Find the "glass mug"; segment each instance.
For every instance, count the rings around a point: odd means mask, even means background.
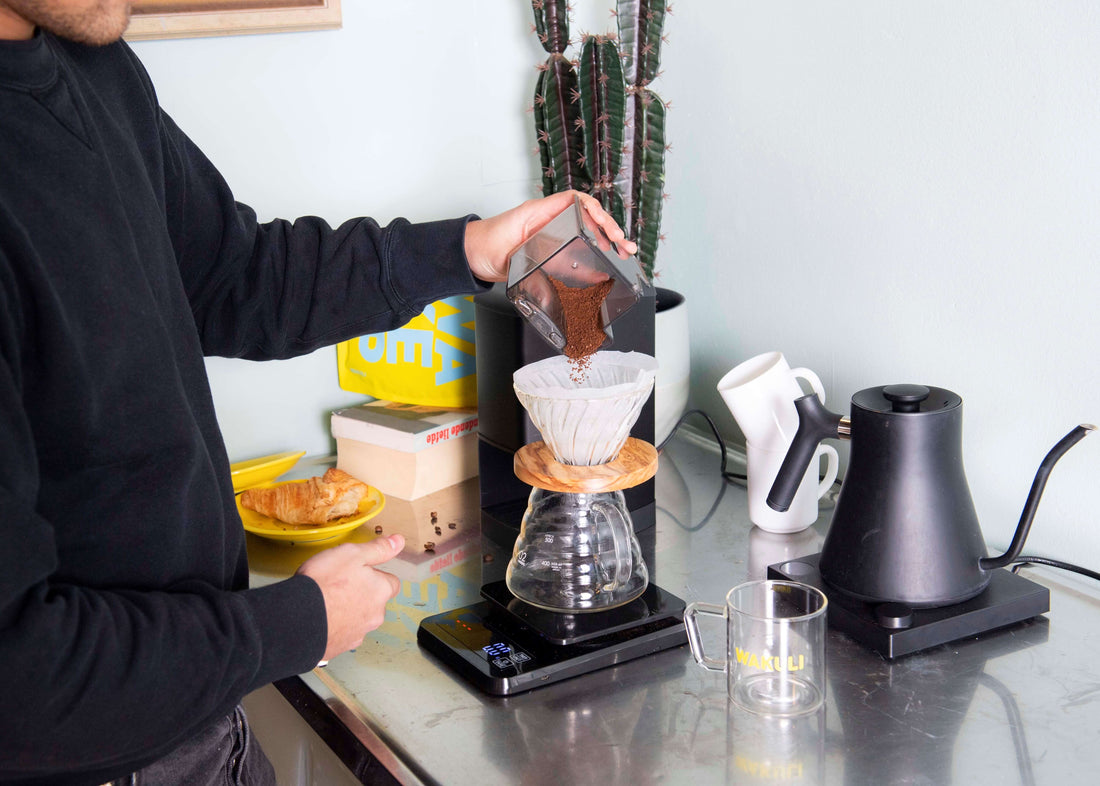
[[[795,582],[763,580],[743,583],[730,590],[723,606],[700,602],[690,603],[686,608],[684,620],[692,653],[697,663],[707,669],[726,672],[728,697],[736,705],[750,712],[777,717],[793,717],[818,710],[824,702],[826,681],[825,648],[827,599],[819,589]],[[725,619],[727,630],[727,650],[725,659],[709,657],[705,652],[698,625],[698,615],[708,615]]]

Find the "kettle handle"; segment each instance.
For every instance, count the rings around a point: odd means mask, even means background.
[[[780,513],[789,509],[807,469],[816,452],[818,444],[825,438],[836,438],[840,436],[841,416],[826,410],[820,398],[814,393],[795,399],[794,404],[799,417],[798,428],[767,497],[767,506]]]

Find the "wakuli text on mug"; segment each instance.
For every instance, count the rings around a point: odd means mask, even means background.
[[[698,663],[708,669],[726,672],[728,696],[733,703],[751,712],[781,717],[790,717],[814,711],[823,704],[825,693],[825,647],[827,599],[820,590],[797,582],[766,580],[746,582],[730,590],[724,606],[700,602],[689,603],[684,619],[693,656]],[[699,614],[725,618],[727,627],[727,655],[725,659],[712,658],[705,654],[698,626]]]
[[[825,746],[826,738],[826,714],[823,709],[794,718],[784,718],[755,715],[751,723],[739,722],[738,718],[729,718],[727,724],[727,748],[725,783],[738,785],[759,783],[780,784],[787,786],[820,786],[826,782]]]

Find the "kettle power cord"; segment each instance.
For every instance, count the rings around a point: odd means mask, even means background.
[[[1077,573],[1098,581],[1100,581],[1100,573],[1087,568],[1063,561],[1043,557],[1027,555],[1022,555],[1012,562],[1011,573],[1018,573],[1020,569],[1029,565],[1034,564],[1043,565]]]
[[[658,452],[664,449],[689,416],[699,415],[706,421],[718,446],[721,458],[720,469],[721,477],[726,481],[741,484],[747,481],[747,475],[727,470],[727,451],[726,444],[712,418],[702,409],[693,409],[685,412],[678,420],[668,435],[657,447]],[[1021,555],[1012,562],[1010,568],[1012,573],[1018,573],[1021,569],[1030,565],[1042,565],[1072,572],[1100,581],[1100,573],[1082,566],[1056,559],[1031,555]],[[835,485],[841,485],[839,479]],[[712,505],[711,514],[716,505]],[[709,519],[709,513],[703,520]]]

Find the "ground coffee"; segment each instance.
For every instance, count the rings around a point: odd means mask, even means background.
[[[571,377],[574,382],[581,383],[586,377],[592,356],[603,344],[606,339],[602,318],[602,305],[613,286],[613,280],[609,279],[590,286],[572,287],[550,276],[551,282],[557,292],[562,308],[566,343],[563,352],[570,361],[572,369]]]

